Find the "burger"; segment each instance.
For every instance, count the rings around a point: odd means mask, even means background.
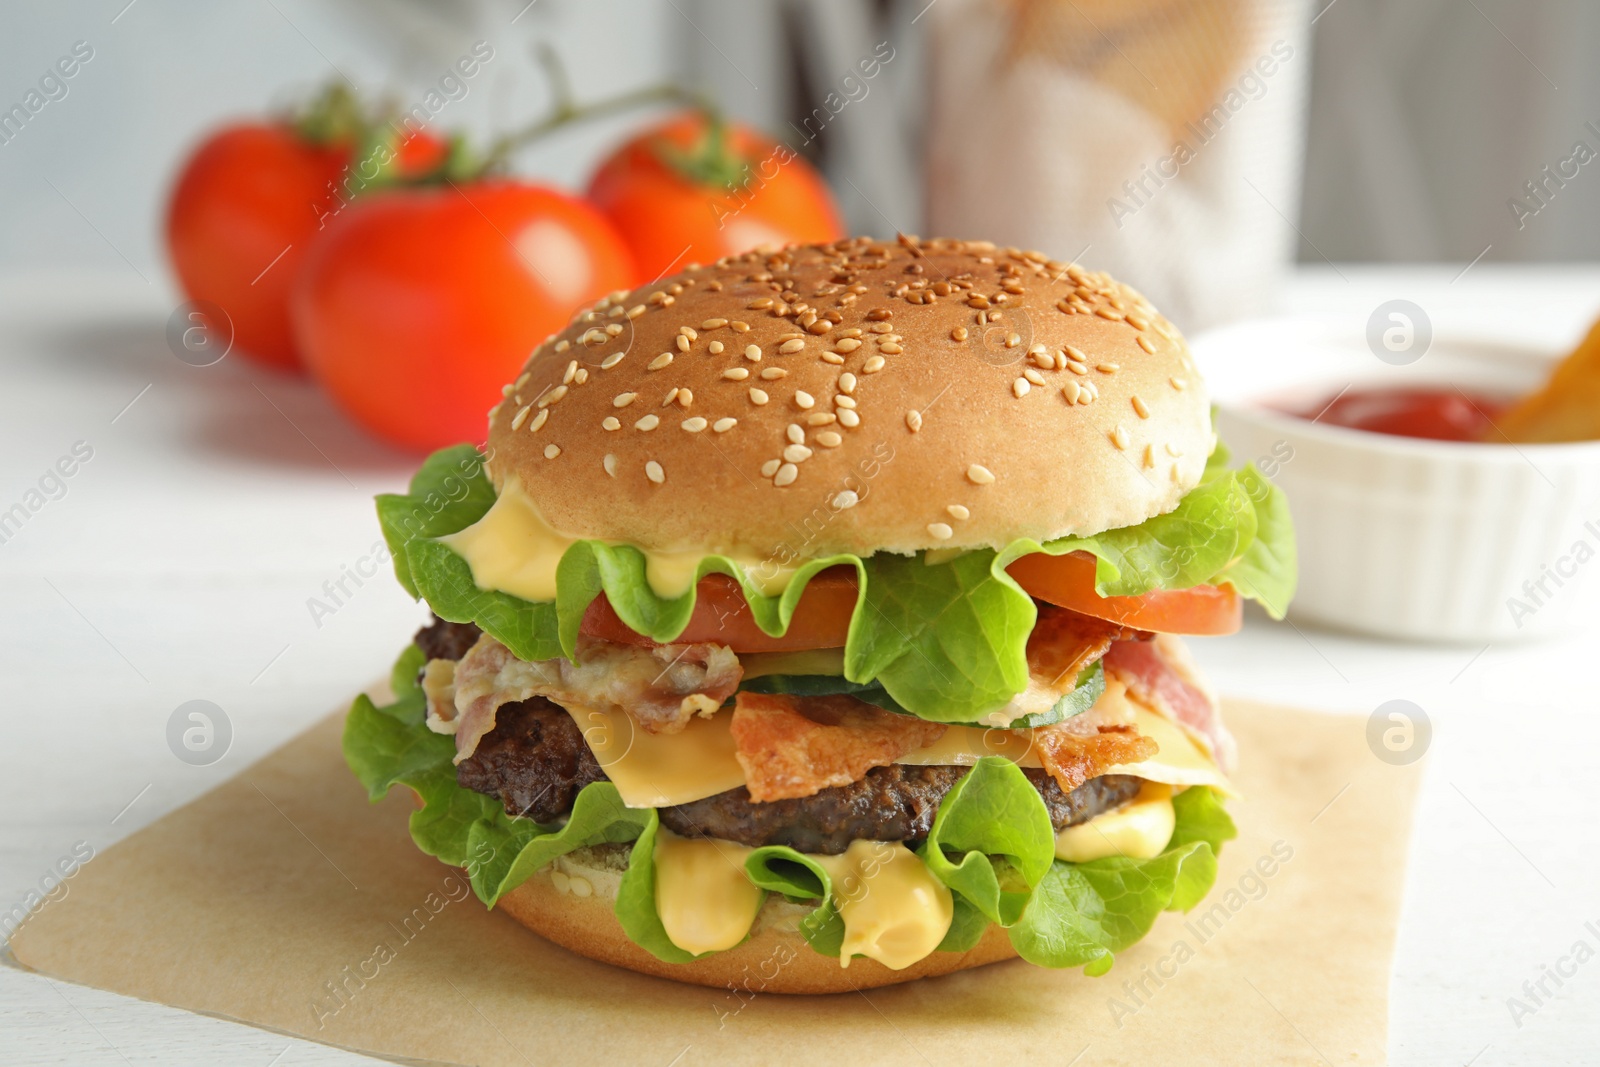
[[[1181,335],[1134,290],[1080,266],[993,244],[903,238],[760,250],[607,296],[538,347],[490,413],[485,447],[451,447],[428,458],[405,493],[379,497],[378,512],[400,583],[434,613],[394,666],[391,701],[356,700],[344,736],[345,758],[374,801],[399,784],[416,794],[409,830],[422,851],[466,872],[480,900],[572,952],[649,975],[754,992],[819,993],[875,987],[1010,959],[1101,974],[1167,910],[1190,910],[1213,885],[1218,848],[1235,833],[1224,807],[1235,746],[1178,635],[1233,632],[1248,598],[1281,615],[1294,585],[1293,535],[1283,498],[1251,465],[1232,469],[1214,436],[1206,394]]]

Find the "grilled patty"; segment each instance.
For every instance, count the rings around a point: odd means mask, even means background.
[[[919,842],[927,836],[941,800],[969,769],[961,766],[917,766],[896,764],[871,769],[858,782],[823,789],[812,796],[756,803],[743,787],[658,811],[663,825],[682,836],[721,838],[752,847],[786,845],[811,854],[840,854],[856,839]],[[458,783],[465,788],[499,798],[508,813],[548,824],[566,815],[582,787],[607,778],[569,713],[543,697],[504,705],[498,710],[495,729],[482,739],[473,755],[457,766]],[[1141,787],[1139,778],[1109,774],[1089,780],[1068,794],[1043,769],[1022,769],[1043,798],[1055,830],[1078,824],[1129,802]],[[476,626],[438,622],[418,633],[416,642],[430,658],[459,658],[477,638]]]

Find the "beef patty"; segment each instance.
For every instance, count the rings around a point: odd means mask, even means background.
[[[856,839],[903,841],[914,845],[926,838],[942,799],[970,768],[894,764],[871,769],[858,782],[823,789],[811,796],[758,803],[741,787],[685,804],[658,809],[663,826],[683,836],[719,838],[752,847],[781,844],[811,854],[840,854]],[[456,769],[460,786],[501,800],[507,812],[547,824],[567,815],[583,786],[608,779],[569,713],[547,699],[536,698],[500,707],[494,728]],[[1021,769],[1042,796],[1056,832],[1128,803],[1140,789],[1138,777],[1105,774],[1067,793],[1042,769]],[[459,658],[478,638],[477,626],[436,621],[416,636],[416,642],[430,658]]]

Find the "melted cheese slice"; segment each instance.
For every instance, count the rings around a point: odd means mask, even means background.
[[[727,712],[692,717],[680,734],[651,734],[637,728],[627,714],[575,706],[567,709],[627,806],[638,808],[673,806],[708,797],[746,784],[745,772],[737,760]],[[1106,773],[1125,774],[1175,786],[1209,785],[1234,796],[1227,779],[1182,729],[1156,713],[1135,705],[1133,720],[1140,733],[1155,739],[1161,750],[1151,760],[1109,768]],[[895,762],[910,765],[972,765],[986,755],[1000,755],[1025,768],[1042,766],[1026,735],[1004,730],[953,726],[933,744],[906,754]]]
[[[765,899],[764,891],[750,881],[743,866],[753,849],[723,840],[682,838],[660,827],[654,849],[656,907],[666,933],[674,945],[695,954],[729,949],[744,941]]]
[[[1161,854],[1171,838],[1175,824],[1175,812],[1172,801],[1173,786],[1147,781],[1133,801],[1123,808],[1101,814],[1082,824],[1065,828],[1056,835],[1055,855],[1058,859],[1078,863],[1114,856],[1146,860]]]
[[[565,709],[578,726],[605,773],[616,786],[625,806],[636,808],[667,807],[700,799],[745,785],[745,774],[735,755],[735,743],[729,727],[730,715],[721,713],[711,717],[693,716],[678,734],[653,734],[638,728],[630,715],[574,705]]]
[[[952,892],[929,871],[920,857],[899,843],[857,840],[842,855],[813,857],[828,872],[833,883],[834,901],[846,928],[840,956],[841,967],[848,967],[852,956],[860,954],[894,970],[904,969],[932,953],[948,932],[953,916]]]
[[[528,496],[516,475],[507,476],[492,507],[476,524],[439,539],[468,562],[475,584],[482,590],[503,592],[534,601],[552,601],[556,595],[556,571],[563,553],[577,540],[550,527]],[[775,560],[735,550],[655,551],[641,549],[646,561],[646,579],[656,595],[667,598],[682,596],[693,586],[699,561],[707,554],[720,554],[738,563],[766,596],[781,594],[798,568],[778,564]]]

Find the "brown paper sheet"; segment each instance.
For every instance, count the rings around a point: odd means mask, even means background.
[[[70,897],[41,909],[12,939],[15,960],[47,975],[398,1060],[494,1065],[545,1063],[765,1064],[981,1062],[991,1056],[1051,1063],[1382,1062],[1386,1057],[1387,986],[1418,767],[1390,767],[1367,750],[1363,720],[1232,703],[1226,712],[1244,757],[1235,783],[1244,795],[1230,805],[1241,836],[1225,848],[1213,894],[1189,916],[1168,915],[1102,979],[1042,969],[1017,961],[876,991],[811,998],[693,988],[573,957],[465,896],[461,876],[415,850],[406,831],[409,794],[370,807],[339,755],[340,718],[332,717],[220,787],[104,852],[75,876]]]

